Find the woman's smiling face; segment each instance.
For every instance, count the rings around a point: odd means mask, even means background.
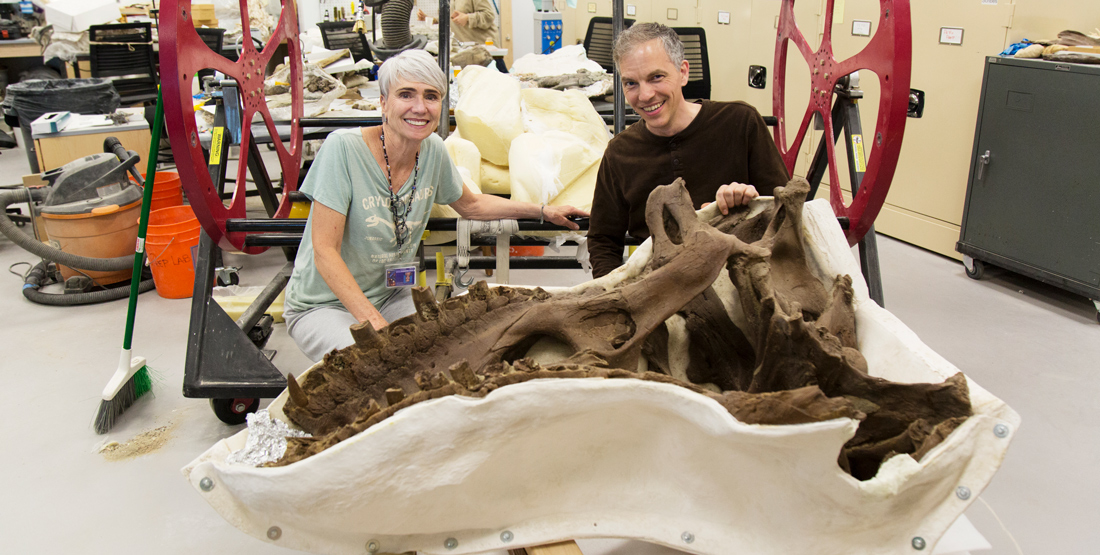
[[[386,118],[387,126],[396,134],[406,139],[419,142],[425,139],[435,131],[440,119],[443,94],[433,86],[422,83],[401,79],[391,87],[389,95],[381,98],[382,111]]]

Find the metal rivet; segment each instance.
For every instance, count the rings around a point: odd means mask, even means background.
[[[378,552],[380,548],[379,543],[375,540],[371,540],[367,542],[366,547],[368,552],[373,554]]]
[[[513,532],[505,530],[500,534],[500,538],[503,543],[510,543],[514,538]]]
[[[1007,425],[1001,424],[997,424],[993,430],[995,435],[1000,438],[1004,438],[1009,435],[1010,429]]]
[[[879,132],[880,133],[876,133],[876,144],[880,146],[882,145],[882,134]]]
[[[281,528],[277,526],[271,526],[267,531],[267,537],[272,540],[278,540],[281,536]]]
[[[444,543],[444,547],[449,550],[452,550],[458,547],[458,540],[452,537],[446,539]]]
[[[917,550],[923,550],[927,545],[925,540],[921,537],[914,537],[911,542],[912,547]]]
[[[959,486],[956,490],[956,496],[962,500],[966,500],[970,498],[971,492],[969,488],[965,486]]]
[[[210,492],[215,486],[213,480],[208,477],[205,477],[200,480],[199,485],[200,489],[205,492]]]
[[[681,534],[681,538],[683,542],[690,544],[695,540],[694,534],[688,531],[686,531]]]

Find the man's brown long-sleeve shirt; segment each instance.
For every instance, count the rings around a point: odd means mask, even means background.
[[[588,247],[595,277],[605,275],[622,264],[622,255],[626,234],[639,238],[650,237],[645,218],[646,202],[651,191],[657,186],[671,183],[678,177],[683,178],[697,210],[703,203],[714,202],[718,187],[733,182],[753,185],[762,196],[771,195],[775,188],[786,184],[789,176],[768,129],[756,109],[742,102],[721,102],[703,101],[701,110],[685,129],[672,137],[660,137],[650,132],[643,121],[632,125],[610,141],[600,166],[594,195],[588,238]]]

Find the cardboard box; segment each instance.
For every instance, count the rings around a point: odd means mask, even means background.
[[[30,174],[22,176],[22,181],[25,187],[31,188],[42,187],[48,185],[48,182],[42,178],[42,174]]]
[[[43,8],[47,22],[53,25],[56,30],[68,32],[82,32],[92,25],[108,23],[119,19],[121,14],[118,4],[113,0],[34,0],[35,4]]]
[[[193,4],[191,5],[192,17],[194,19],[215,19],[215,8],[214,4]]]
[[[31,127],[33,135],[56,133],[65,129],[71,118],[71,113],[67,111],[61,112],[52,112],[44,114],[31,123]]]

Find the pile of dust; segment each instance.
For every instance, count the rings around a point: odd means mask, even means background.
[[[157,451],[166,444],[171,437],[171,433],[175,427],[174,423],[146,431],[123,443],[109,442],[100,449],[100,453],[109,461],[119,461],[139,457]]]

